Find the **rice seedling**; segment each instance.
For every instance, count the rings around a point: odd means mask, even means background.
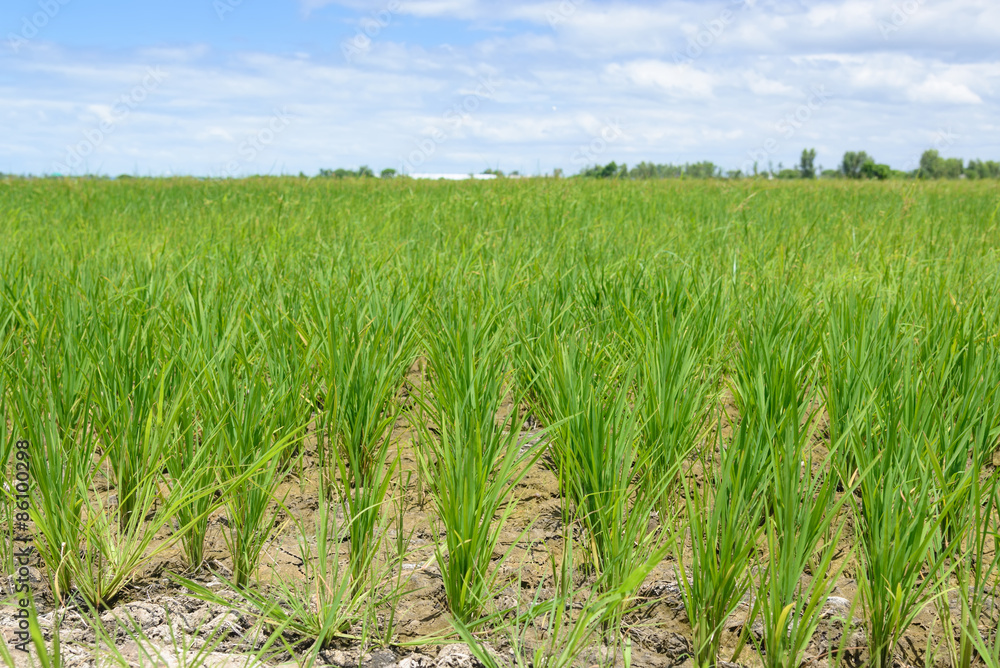
[[[815,472],[812,454],[806,452],[810,432],[801,428],[799,411],[793,407],[779,426],[764,432],[771,454],[773,507],[765,522],[767,562],[758,564],[757,608],[762,624],[762,637],[757,645],[767,668],[804,665],[806,651],[818,626],[828,597],[833,590],[846,559],[839,568],[831,567],[847,518],[836,524],[839,509],[847,499],[847,495],[834,499],[838,481],[830,465],[831,454]],[[803,581],[806,572],[810,577]]]
[[[314,383],[304,326],[296,322],[297,308],[294,300],[286,299],[280,288],[276,287],[271,293],[267,309],[260,309],[248,319],[250,329],[263,348],[261,355],[269,376],[271,393],[275,396],[275,403],[272,409],[275,413],[276,437],[288,436],[288,447],[282,452],[279,467],[283,469],[289,467],[293,454],[302,452],[302,445],[312,413],[312,399],[315,395]]]
[[[176,528],[189,569],[193,572],[201,568],[205,561],[204,552],[209,516],[218,506],[217,492],[222,492],[218,482],[220,476],[219,465],[220,451],[218,425],[215,431],[206,431],[199,421],[198,414],[194,407],[196,400],[189,394],[187,400],[180,406],[176,427],[176,438],[164,462],[170,478],[170,506],[176,509]]]
[[[642,400],[636,408],[641,420],[641,451],[648,464],[648,488],[661,490],[657,505],[660,522],[667,522],[675,506],[673,497],[682,463],[697,446],[707,420],[712,389],[716,379],[708,362],[720,337],[718,324],[722,293],[710,287],[695,295],[688,295],[689,286],[679,281],[672,281],[661,287],[662,293],[651,309],[652,323],[639,323],[638,374]]]
[[[950,332],[934,331],[930,327],[927,332],[935,343],[921,345],[921,367],[929,385],[938,395],[939,406],[934,409],[931,424],[928,428],[929,444],[936,451],[932,462],[938,464],[938,487],[943,497],[949,491],[961,486],[961,481],[967,477],[978,480],[991,460],[1000,423],[1000,356],[993,347],[981,343],[968,318],[952,312],[948,319],[955,331]],[[943,518],[942,530],[945,542],[953,542],[968,528],[971,508],[981,502],[972,486],[965,486],[971,495],[965,502],[955,504]]]
[[[522,455],[520,436],[522,421],[516,408],[521,398],[514,392],[508,357],[509,344],[500,312],[490,310],[490,305],[473,302],[474,297],[461,294],[432,310],[425,345],[432,372],[430,388],[418,398],[429,419],[413,426],[420,432],[417,453],[422,477],[431,492],[445,536],[437,545],[436,559],[443,578],[449,609],[455,618],[467,624],[476,621],[490,597],[495,576],[491,563],[505,524],[516,506],[511,493],[538,455],[529,451]],[[497,416],[508,398],[514,407],[498,420]]]
[[[884,297],[876,298],[864,293],[830,296],[826,299],[831,303],[827,336],[822,340],[823,382],[821,386],[828,418],[830,442],[845,443],[852,429],[852,422],[863,422],[871,411],[878,388],[884,387],[897,373],[895,369],[905,333],[901,317],[901,306],[898,302]],[[851,446],[838,449],[840,469],[852,473],[857,469]]]
[[[951,646],[953,665],[971,666],[973,648],[987,668],[1000,668],[1000,548],[1000,480],[995,472],[984,485],[974,482],[974,487],[981,491],[982,502],[973,509],[973,522],[968,551],[968,559],[958,570],[958,587],[961,606],[961,635],[958,647]],[[984,616],[986,621],[981,625]]]
[[[674,546],[677,563],[677,579],[685,609],[692,628],[694,660],[698,667],[714,666],[718,663],[724,625],[748,594],[752,583],[751,566],[763,532],[764,498],[759,492],[770,484],[770,453],[761,424],[745,419],[736,429],[731,444],[722,444],[721,429],[717,430],[720,446],[720,457],[715,465],[704,462],[707,479],[703,485],[683,477],[685,522],[690,542],[690,558],[685,548],[685,532],[675,533]],[[753,621],[749,614],[744,623],[748,627]]]
[[[415,530],[405,531],[405,514],[408,508],[406,498],[413,472],[408,472],[405,480],[400,486],[394,501],[394,511],[391,521],[391,538],[385,550],[386,576],[388,594],[384,597],[389,609],[386,614],[383,627],[379,629],[382,643],[387,646],[393,642],[398,604],[407,584],[412,576],[412,572],[404,577],[404,562],[409,552]]]
[[[0,573],[12,572],[13,560],[12,562],[13,546],[16,490],[12,459],[15,448],[15,441],[10,410],[10,394],[6,381],[8,375],[6,371],[6,355],[0,353],[0,478],[4,481],[0,486],[0,540]],[[0,352],[6,349],[2,347]]]
[[[896,395],[884,404],[877,404],[871,417],[853,430],[849,443],[859,470],[858,497],[853,502],[859,553],[858,587],[866,622],[871,665],[880,668],[891,667],[896,645],[913,619],[938,593],[938,583],[950,572],[947,562],[955,552],[960,541],[942,545],[940,539],[944,519],[955,505],[967,497],[966,483],[938,497],[931,461],[936,455],[924,432],[933,414],[931,399],[922,393],[923,387],[904,370]],[[841,472],[842,480],[852,475]]]
[[[149,469],[136,483],[132,505],[133,510],[125,526],[121,527],[106,494],[96,488],[93,477],[105,458],[94,462],[92,442],[83,435],[93,430],[81,430],[77,435],[79,441],[61,442],[50,405],[49,417],[24,422],[25,432],[30,438],[36,495],[30,511],[40,536],[39,551],[48,566],[55,596],[62,601],[73,589],[89,607],[97,609],[109,606],[141,568],[171,546],[170,538],[153,545],[161,529],[168,526],[180,505],[185,505],[194,494],[182,479],[174,482],[174,490],[166,499],[161,490],[166,456],[147,462]],[[162,384],[155,405],[146,419],[142,438],[155,442],[144,446],[148,451],[165,452],[173,435],[177,412],[176,403],[166,404]],[[181,526],[174,538],[184,535],[189,527]],[[44,470],[36,466],[39,461],[47,463]]]
[[[318,520],[315,535],[309,539],[300,530],[299,545],[305,579],[301,582],[278,580],[262,591],[239,585],[240,601],[250,614],[271,629],[271,643],[286,632],[305,639],[309,646],[296,652],[302,665],[313,665],[318,659],[319,652],[339,640],[359,640],[348,632],[377,602],[372,579],[365,579],[366,586],[360,589],[353,580],[349,569],[341,566],[337,548],[345,536],[330,502],[320,499]],[[174,576],[177,581],[185,585],[195,596],[212,603],[228,606],[233,604],[216,591],[197,582]],[[221,579],[236,587],[235,580]]]
[[[167,631],[166,636],[154,641],[149,638],[139,622],[126,611],[123,616],[117,616],[110,632],[100,620],[91,626],[99,643],[110,650],[108,656],[102,657],[103,665],[112,665],[130,668],[138,663],[139,668],[168,665],[180,668],[202,668],[218,658],[212,656],[227,637],[228,631],[224,625],[211,631],[205,639],[188,637],[179,631],[169,611],[165,613],[164,625]],[[135,643],[136,657],[130,661],[116,647],[116,636],[120,633]],[[265,659],[266,647],[252,655],[242,657],[246,665],[259,665]]]
[[[211,429],[206,421],[217,407],[213,404],[210,392],[192,390],[186,393],[178,408],[175,441],[167,456],[166,467],[170,477],[172,494],[184,494],[186,502],[177,504],[177,528],[186,527],[185,531],[178,531],[187,564],[193,572],[204,564],[204,550],[209,516],[219,505],[221,496],[219,463],[221,455],[219,433],[222,423],[217,420]],[[179,307],[170,320],[175,329],[177,359],[190,388],[201,387],[209,370],[225,359],[242,327],[242,319],[226,317],[230,307],[237,311],[244,306],[242,295],[229,294],[226,300],[196,284],[188,284],[182,288]]]
[[[619,378],[608,374],[594,358],[599,352],[584,350],[583,345],[572,339],[554,346],[553,356],[536,381],[541,400],[537,410],[552,430],[556,462],[561,489],[572,506],[565,515],[578,519],[586,529],[587,553],[592,559],[592,566],[605,592],[618,588],[639,565],[645,562],[658,546],[662,533],[649,530],[651,514],[664,497],[665,489],[676,474],[680,461],[674,462],[657,477],[641,475],[655,468],[639,445],[642,434],[641,413],[632,407],[634,370],[625,370]],[[614,362],[604,361],[604,369],[611,367]]]
[[[997,610],[996,596],[1000,591],[997,578],[1000,561],[996,549],[998,535],[996,515],[1000,501],[1000,481],[995,473],[983,481],[973,476],[969,482],[970,496],[973,501],[964,513],[968,515],[967,537],[964,551],[958,555],[954,573],[955,588],[960,608],[958,619],[954,619],[947,590],[937,600],[937,609],[945,631],[943,640],[952,665],[967,668],[976,660],[976,654],[987,665],[1000,665],[1000,645],[996,632],[1000,616]],[[989,630],[984,636],[979,629],[980,621],[985,615],[988,629],[994,629],[991,639]],[[957,627],[957,637],[947,631]]]
[[[177,381],[172,375],[172,364],[163,359],[154,332],[158,322],[136,310],[138,305],[124,299],[120,302],[107,302],[107,311],[95,326],[91,337],[96,355],[93,365],[95,372],[95,420],[104,461],[110,470],[116,499],[112,505],[115,509],[121,531],[125,532],[137,528],[133,519],[143,496],[156,481],[149,473],[165,456],[165,451],[156,449],[166,444],[163,439],[151,438],[149,418],[162,398],[169,403]]]
[[[952,665],[967,668],[974,661],[976,630],[980,618],[987,606],[990,579],[995,577],[996,557],[989,558],[990,524],[997,509],[997,477],[995,472],[989,473],[1000,427],[1000,397],[998,391],[999,376],[996,353],[986,346],[969,354],[970,342],[963,346],[951,345],[953,357],[964,358],[962,373],[953,376],[951,389],[943,389],[945,404],[934,424],[930,445],[935,449],[934,456],[928,458],[935,475],[936,493],[942,506],[942,540],[945,546],[963,540],[954,558],[954,577],[961,605],[959,619],[954,622],[948,595],[937,598],[937,609],[946,629],[958,625],[958,641],[950,634],[945,634],[944,642],[949,652]],[[950,505],[945,505],[951,496],[965,490],[965,495]]]
[[[79,571],[77,565],[83,532],[84,508],[87,498],[92,462],[93,444],[88,411],[79,409],[80,404],[89,405],[89,396],[85,395],[66,412],[60,412],[60,405],[50,387],[40,376],[39,366],[19,367],[19,376],[25,384],[14,389],[14,412],[17,431],[28,441],[32,467],[33,492],[30,513],[36,532],[36,547],[44,563],[52,592],[57,601],[63,601],[70,593],[73,571]]]
[[[287,470],[281,463],[281,455],[296,432],[289,429],[279,430],[275,405],[278,399],[267,383],[267,369],[259,362],[252,365],[240,362],[245,356],[226,355],[206,375],[206,405],[211,408],[204,420],[210,432],[218,432],[220,457],[219,476],[227,519],[224,536],[233,564],[233,581],[237,588],[246,588],[257,569],[262,552],[273,531],[278,512],[276,491]]]
[[[809,320],[800,303],[784,288],[764,288],[754,298],[745,302],[749,308],[737,333],[738,358],[734,366],[734,376],[730,384],[736,405],[743,420],[752,420],[774,427],[784,422],[788,410],[806,406],[809,397],[813,358],[819,342],[818,329]],[[799,410],[799,418],[811,417]]]
[[[332,452],[328,455],[324,443],[318,444],[322,471],[321,496],[328,498],[333,481],[340,479],[339,495],[348,515],[351,552],[351,573],[359,588],[365,580],[379,547],[383,511],[396,463],[388,462],[391,437],[400,407],[396,400],[405,374],[415,358],[414,302],[404,293],[382,295],[374,288],[363,304],[353,301],[338,301],[328,286],[313,289],[311,297],[320,368],[326,389],[323,399],[322,424],[330,439]]]
[[[512,665],[518,668],[566,668],[577,665],[581,656],[608,625],[619,616],[620,610],[628,606],[634,593],[666,553],[665,547],[656,552],[623,582],[611,591],[601,592],[592,587],[582,592],[574,584],[573,538],[568,533],[564,536],[561,560],[550,552],[549,557],[554,595],[546,600],[541,600],[542,586],[537,587],[528,610],[500,628],[489,630],[489,637],[505,636],[511,647]],[[497,655],[486,648],[473,630],[459,619],[452,619],[454,627],[476,658],[488,668],[499,668],[508,663],[500,661]],[[581,596],[585,599],[577,616],[572,614],[575,599]],[[616,652],[610,652],[605,664],[616,665]],[[541,635],[542,641],[531,641],[529,635]],[[627,639],[625,640],[626,665],[629,665]]]

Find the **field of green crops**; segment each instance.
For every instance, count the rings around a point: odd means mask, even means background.
[[[176,589],[208,600],[219,595],[205,580],[217,577],[263,640],[245,650],[269,661],[323,662],[329,648],[419,652],[424,643],[466,642],[486,666],[709,665],[731,661],[750,666],[920,665],[1000,667],[1000,483],[1000,191],[994,183],[774,183],[747,180],[641,182],[540,179],[458,183],[277,178],[237,181],[0,179],[0,468],[14,481],[16,441],[26,440],[31,463],[29,518],[41,581],[33,584],[38,613],[75,614],[92,620],[135,595],[154,570]],[[11,574],[19,513],[11,484],[0,496],[0,570]],[[425,634],[403,624],[419,573],[441,623]],[[300,560],[297,577],[261,576],[280,550]],[[61,652],[57,632],[36,627],[40,655]]]

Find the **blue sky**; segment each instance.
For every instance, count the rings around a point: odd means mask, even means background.
[[[1000,160],[1000,4],[992,0],[888,0],[655,2],[428,0],[103,0],[3,0],[0,17],[0,172],[164,175],[314,174],[321,168],[391,167],[409,172],[478,172],[489,167],[532,174],[560,168],[571,174],[592,163],[713,161],[729,170],[794,164],[804,147],[816,147],[820,164],[833,168],[846,150],[864,150],[897,168],[912,168],[925,148],[938,148],[944,156]]]

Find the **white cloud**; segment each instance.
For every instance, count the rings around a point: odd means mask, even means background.
[[[652,60],[640,60],[621,64],[614,63],[607,67],[605,81],[622,78],[639,87],[660,89],[675,97],[710,98],[712,95],[715,76],[697,69],[691,65],[680,65]]]
[[[917,102],[932,103],[971,104],[982,104],[982,99],[965,85],[944,79],[935,75],[931,75],[923,82],[909,90],[908,95],[910,99]]]

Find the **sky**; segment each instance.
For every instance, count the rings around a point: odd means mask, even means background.
[[[818,165],[835,168],[846,150],[862,150],[897,169],[914,169],[923,150],[936,147],[943,156],[1000,160],[1000,5],[996,0],[726,0],[719,2],[556,0],[4,0],[0,5],[0,173],[53,174],[244,176],[254,174],[314,174],[324,168],[470,173],[490,168],[525,174],[575,173],[590,164],[649,162],[678,164],[709,160],[728,170],[794,166],[804,148],[816,148]]]

